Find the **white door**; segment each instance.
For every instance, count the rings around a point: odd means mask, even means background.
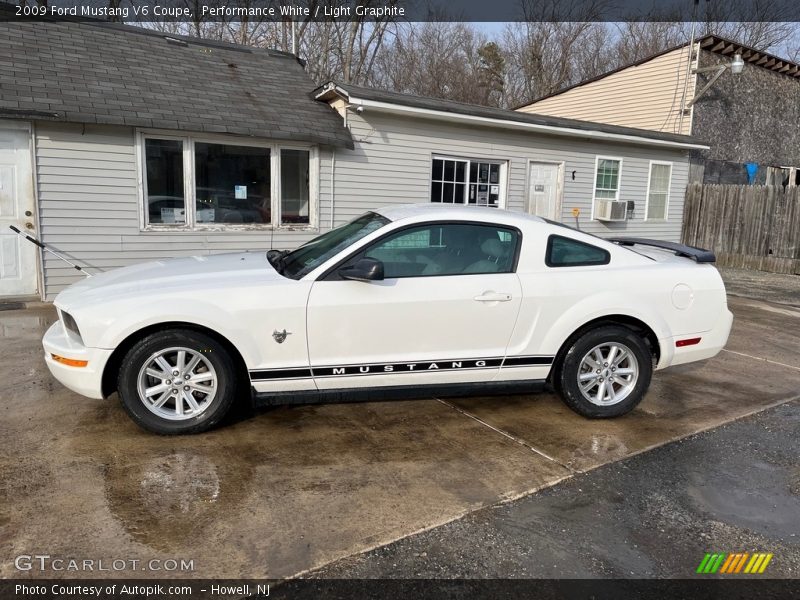
[[[315,381],[320,389],[414,385],[490,381],[497,375],[521,304],[521,286],[514,270],[519,234],[515,231],[488,225],[441,224],[407,229],[380,240],[348,261],[350,265],[365,257],[381,260],[385,271],[385,280],[368,282],[343,280],[335,273],[314,283],[308,302],[308,327],[309,357]]]
[[[553,220],[560,220],[561,202],[561,164],[557,163],[538,162],[532,161],[530,165],[529,192],[529,212],[534,215]]]
[[[11,231],[8,226],[15,226],[21,231],[31,231],[33,224],[34,201],[30,146],[30,133],[28,129],[11,128],[0,123],[0,297],[7,296],[30,295],[37,291],[37,258],[36,247]]]

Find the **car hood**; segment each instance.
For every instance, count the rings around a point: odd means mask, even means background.
[[[260,251],[168,259],[138,264],[94,275],[68,287],[56,297],[55,304],[65,310],[78,305],[82,307],[97,301],[107,302],[117,297],[129,299],[138,295],[151,297],[153,293],[188,292],[199,292],[221,286],[233,286],[240,283],[267,283],[287,280],[275,271],[266,258],[266,252]]]

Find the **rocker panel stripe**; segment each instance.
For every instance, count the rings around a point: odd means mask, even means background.
[[[474,370],[534,366],[547,366],[553,364],[554,356],[516,356],[504,358],[500,357],[417,361],[411,361],[392,363],[371,363],[288,368],[251,370],[250,375],[251,381],[261,381],[356,376],[428,372],[450,370]]]

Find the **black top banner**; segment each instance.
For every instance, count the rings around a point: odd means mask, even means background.
[[[116,0],[0,0],[0,20],[37,19],[77,20],[98,19],[119,22],[182,22],[189,23],[212,22],[351,21],[391,21],[424,22],[428,21],[473,22],[600,22],[645,21],[782,22],[800,21],[800,2],[796,0],[461,0]]]

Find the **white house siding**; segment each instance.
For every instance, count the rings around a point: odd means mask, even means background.
[[[43,241],[84,265],[104,270],[161,258],[270,248],[271,230],[200,232],[141,232],[134,130],[130,128],[47,123],[39,122],[36,126],[36,166],[39,206],[39,226]],[[43,268],[46,299],[51,299],[62,289],[82,277],[78,272],[49,254],[45,254]],[[327,224],[329,217],[330,152],[322,152],[320,159],[320,224]],[[294,232],[275,230],[273,246],[281,248],[294,247],[314,236],[317,232]]]
[[[396,203],[428,202],[432,154],[509,160],[506,196],[508,209],[526,211],[529,160],[565,161],[562,222],[575,226],[572,208],[580,208],[579,226],[586,231],[601,235],[620,234],[679,240],[683,203],[689,160],[683,151],[542,135],[485,127],[467,126],[368,112],[360,115],[350,111],[348,118],[356,148],[335,150],[335,185],[331,188],[332,150],[320,150],[318,197],[318,231],[294,231],[272,230],[196,232],[140,231],[135,141],[133,128],[45,123],[36,123],[36,167],[42,240],[81,263],[103,270],[161,258],[269,248],[293,248],[330,227],[331,196],[334,191],[334,223],[335,227],[370,209]],[[590,220],[596,155],[622,157],[621,200],[636,201],[635,219],[624,223],[607,224]],[[650,159],[674,162],[667,221],[643,222]],[[82,275],[47,253],[44,258],[45,295],[49,299]]]
[[[431,176],[431,157],[436,154],[470,158],[509,160],[506,208],[523,212],[527,209],[528,165],[531,160],[564,162],[564,186],[561,221],[575,227],[572,208],[581,209],[578,224],[582,230],[599,235],[629,235],[676,241],[680,238],[684,194],[688,179],[688,155],[686,151],[543,135],[488,127],[465,126],[377,113],[368,110],[360,115],[351,111],[347,119],[356,143],[355,150],[337,152],[335,193],[337,223],[353,217],[369,207],[395,203],[428,202]],[[620,199],[636,202],[634,218],[626,222],[606,223],[591,220],[596,160],[597,155],[623,158]],[[667,220],[644,221],[650,160],[669,161],[673,164]]]

